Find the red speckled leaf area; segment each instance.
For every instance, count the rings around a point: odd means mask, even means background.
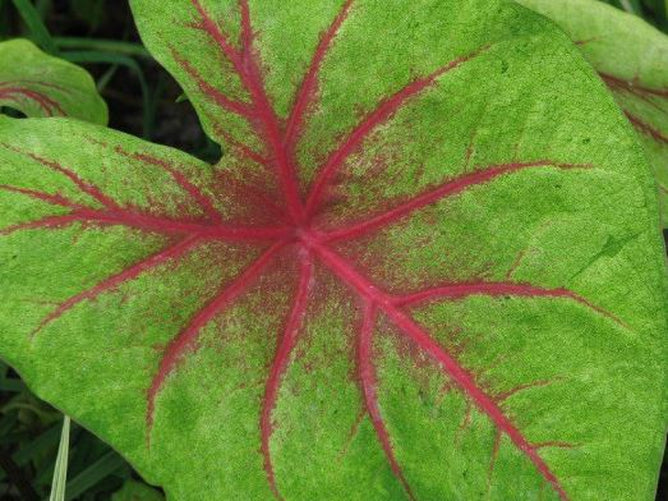
[[[67,214],[47,218],[6,229],[5,234],[30,228],[53,228],[77,222],[101,226],[119,225],[169,237],[170,245],[58,305],[44,320],[34,335],[83,301],[88,301],[167,262],[176,260],[211,241],[229,242],[252,249],[259,257],[222,285],[165,347],[158,369],[146,391],[146,438],[150,448],[153,425],[160,417],[160,395],[187,357],[197,350],[202,329],[230,307],[264,276],[278,272],[292,287],[292,297],[280,332],[276,332],[276,350],[266,379],[258,422],[267,481],[277,498],[282,498],[272,462],[271,439],[277,425],[273,415],[286,371],[294,361],[310,305],[320,302],[318,278],[326,275],[335,280],[355,298],[356,312],[353,355],[362,409],[371,422],[387,462],[409,497],[415,499],[410,479],[402,467],[379,400],[375,342],[389,330],[411,348],[403,353],[408,357],[422,356],[430,360],[469,403],[469,414],[461,426],[468,426],[471,409],[475,408],[496,426],[496,441],[488,467],[493,470],[501,439],[508,440],[560,499],[569,499],[561,480],[540,454],[544,449],[578,447],[559,437],[539,442],[531,441],[504,406],[509,397],[531,388],[549,385],[552,381],[536,380],[496,394],[480,381],[479,374],[460,363],[456,349],[448,348],[427,328],[414,318],[414,308],[430,303],[463,301],[473,296],[538,298],[544,301],[568,301],[619,324],[619,319],[566,288],[546,288],[529,283],[483,280],[473,276],[470,280],[434,283],[419,289],[396,290],[375,279],[369,267],[342,250],[403,222],[443,200],[529,169],[575,170],[591,167],[544,159],[483,165],[412,196],[391,202],[388,206],[347,223],[328,217],[328,208],[347,162],[402,109],[437,86],[439,79],[457,70],[487,51],[487,46],[448,62],[432,73],[415,79],[382,100],[342,137],[338,147],[327,153],[306,194],[300,181],[296,150],[312,109],[318,102],[318,82],[321,68],[340,31],[355,9],[354,0],[348,0],[324,33],[300,84],[288,117],[280,119],[267,92],[250,10],[245,0],[240,0],[241,36],[233,40],[197,0],[191,0],[199,18],[191,27],[205,33],[235,70],[249,97],[246,101],[235,100],[209,85],[184,57],[173,51],[176,60],[215,105],[248,121],[263,142],[263,152],[233,140],[229,143],[247,161],[258,165],[263,174],[276,182],[276,194],[264,191],[261,185],[229,183],[203,191],[166,160],[116,149],[117,153],[152,168],[164,169],[185,192],[202,217],[185,219],[169,218],[121,205],[94,185],[87,183],[64,165],[26,152],[19,152],[67,178],[102,207],[93,209],[62,196],[8,186],[2,187],[70,210]],[[251,206],[245,213],[260,214],[273,225],[225,220],[208,193],[227,189],[224,199],[241,198]]]

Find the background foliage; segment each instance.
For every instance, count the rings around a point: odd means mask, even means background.
[[[140,43],[126,2],[115,0],[0,0],[0,41],[21,36],[30,38],[46,52],[82,65],[92,73],[103,96],[109,104],[111,127],[163,144],[174,146],[213,163],[221,155],[218,147],[207,139],[190,104],[182,99],[182,92],[170,76],[158,66]],[[60,437],[63,415],[31,394],[12,370],[0,362],[0,500],[19,500],[29,501],[47,498],[50,490]],[[121,457],[87,431],[72,423],[70,454],[66,499],[133,501],[162,499],[162,495],[144,484]],[[668,0],[601,0],[644,18],[668,33]],[[657,499],[668,499],[668,469],[664,463]]]

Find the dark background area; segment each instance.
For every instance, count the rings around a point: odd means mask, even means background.
[[[48,52],[83,66],[95,77],[100,92],[110,107],[110,127],[159,143],[176,147],[207,161],[214,162],[220,157],[220,149],[206,137],[190,104],[183,97],[180,87],[151,57],[141,45],[126,0],[0,0],[0,40],[18,37],[30,38]],[[11,500],[31,501],[48,498],[62,424],[62,414],[34,396],[11,369],[0,362],[0,501]],[[119,455],[89,432],[73,423],[66,499],[89,501],[110,499],[128,480],[142,480]],[[665,0],[606,0],[606,2],[641,16],[664,31],[668,31]],[[16,7],[22,3],[35,7],[33,12],[47,28],[42,35],[29,27]],[[657,500],[668,500],[668,469],[664,460]]]

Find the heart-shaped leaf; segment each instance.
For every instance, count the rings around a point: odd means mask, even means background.
[[[21,112],[30,117],[42,117],[65,116],[86,120],[96,124],[106,125],[108,117],[106,104],[98,94],[93,79],[85,70],[63,60],[47,55],[28,40],[18,39],[0,43],[0,106],[8,106]]]
[[[636,16],[625,13],[595,0],[517,0],[522,4],[535,10],[557,22],[577,44],[608,87],[638,134],[652,162],[660,194],[664,226],[668,226],[668,37]]]
[[[34,389],[124,453],[150,482],[163,485],[173,499],[578,499],[650,499],[655,488],[664,430],[663,377],[665,318],[665,271],[652,178],[635,136],[605,88],[564,35],[549,22],[512,2],[483,0],[347,0],[288,2],[269,0],[133,0],[132,6],[146,45],[181,82],[210,133],[229,151],[213,168],[179,152],[104,129],[67,120],[0,120],[2,307],[0,334],[2,352]]]

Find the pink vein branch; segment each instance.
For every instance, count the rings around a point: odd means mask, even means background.
[[[376,377],[373,362],[373,333],[376,317],[376,307],[371,302],[367,302],[364,309],[363,321],[359,337],[358,358],[359,377],[366,409],[369,414],[377,436],[392,470],[396,477],[401,483],[410,499],[414,500],[415,498],[395,456],[388,431],[385,425],[378,403],[376,391]]]
[[[668,144],[668,137],[662,133],[659,129],[654,127],[645,121],[641,118],[626,110],[624,110],[625,115],[634,127],[640,132],[651,137],[656,141],[661,143]]]
[[[238,151],[240,155],[258,164],[265,169],[268,169],[270,164],[270,160],[266,158],[246,144],[237,140],[230,134],[223,129],[219,124],[215,124],[214,127],[216,134],[220,135],[229,145],[232,148]]]
[[[191,0],[191,2],[201,19],[202,28],[209,34],[221,49],[226,58],[235,66],[235,70],[239,73],[240,77],[245,73],[242,60],[236,48],[231,45],[226,36],[225,37],[218,26],[208,14],[199,0]]]
[[[305,116],[313,102],[315,98],[319,73],[323,62],[336,36],[347,17],[354,0],[346,0],[342,8],[327,31],[321,36],[320,42],[315,52],[309,68],[298,91],[286,128],[285,137],[285,143],[289,152],[293,151],[297,140],[299,139]]]
[[[271,152],[277,167],[279,178],[284,190],[287,207],[293,219],[299,221],[303,220],[303,209],[299,193],[299,189],[293,165],[289,161],[283,143],[279,120],[266,92],[261,72],[256,60],[252,45],[253,37],[249,10],[246,0],[239,0],[242,20],[242,31],[243,51],[239,52],[230,42],[206,11],[199,0],[190,0],[201,19],[202,27],[217,44],[227,59],[232,63],[244,86],[250,94],[253,105],[253,111],[260,124],[256,124],[254,120],[249,121],[258,129],[259,134]]]
[[[159,234],[167,235],[184,234],[210,240],[249,241],[264,241],[285,238],[290,232],[289,228],[273,227],[254,227],[213,225],[154,217],[128,211],[103,211],[81,208],[69,214],[58,216],[48,216],[39,220],[11,226],[0,231],[0,235],[7,235],[18,231],[43,228],[54,228],[67,226],[77,222],[106,226],[122,226]]]
[[[57,114],[64,116],[66,115],[65,110],[61,107],[59,103],[42,93],[28,89],[19,87],[4,87],[0,89],[0,98],[6,98],[15,102],[17,101],[17,98],[23,97],[33,101],[44,111],[47,116],[53,116]]]
[[[494,297],[512,296],[533,298],[537,297],[556,298],[568,299],[577,302],[598,313],[611,319],[621,325],[625,326],[619,319],[607,311],[593,304],[581,296],[566,288],[559,288],[549,289],[535,286],[530,284],[506,282],[471,282],[463,283],[449,284],[416,292],[399,297],[395,302],[396,307],[410,306],[427,301],[436,301],[442,299],[460,300],[475,295],[482,295]]]
[[[29,197],[50,204],[75,209],[80,209],[85,208],[81,205],[77,204],[70,200],[58,194],[50,194],[30,189],[6,185],[0,185],[0,190],[25,195]]]
[[[501,432],[507,434],[517,448],[525,454],[544,478],[553,488],[562,500],[569,499],[554,473],[537,452],[536,447],[532,445],[502,411],[493,398],[486,394],[477,384],[472,374],[467,371],[429,336],[421,327],[406,315],[393,308],[387,307],[384,311],[401,331],[410,338],[425,352],[441,364],[445,371],[476,404],[481,410],[487,414]]]
[[[271,457],[270,442],[273,431],[272,413],[276,403],[283,375],[289,365],[291,355],[295,347],[306,310],[309,288],[313,272],[312,256],[306,250],[301,257],[301,267],[299,275],[299,283],[290,314],[283,335],[279,341],[266,384],[262,405],[260,422],[261,438],[261,448],[264,458],[264,466],[270,487],[276,498],[281,498],[276,482]]]
[[[582,169],[591,168],[591,165],[560,163],[548,160],[540,160],[532,162],[522,162],[494,165],[456,178],[430,191],[425,192],[390,210],[360,223],[326,233],[325,237],[327,241],[347,240],[368,234],[385,226],[396,222],[418,210],[435,203],[442,199],[462,192],[471,187],[487,183],[501,176],[521,171],[529,168],[550,167],[562,169]]]
[[[489,47],[484,47],[474,52],[452,61],[426,77],[415,80],[389,98],[383,100],[374,111],[367,115],[365,119],[354,129],[340,147],[332,153],[322,168],[314,183],[306,205],[307,213],[312,214],[321,202],[325,191],[332,178],[345,162],[371,133],[395,115],[410,99],[415,97],[434,85],[440,77],[482,54]]]
[[[295,168],[288,156],[284,143],[280,123],[273,106],[265,89],[263,78],[253,47],[253,32],[248,4],[248,0],[238,0],[242,16],[243,61],[245,66],[249,90],[252,96],[255,107],[264,125],[266,142],[273,152],[279,171],[280,179],[285,195],[288,211],[295,221],[302,221],[304,217],[303,210]]]
[[[31,221],[24,223],[15,224],[0,230],[0,236],[7,236],[20,231],[25,231],[37,229],[52,228],[59,228],[67,226],[80,221],[80,218],[74,215],[70,214],[68,215],[52,216],[48,216],[36,221]]]
[[[22,155],[26,156],[39,163],[45,167],[62,175],[68,179],[82,192],[92,197],[105,207],[112,209],[119,208],[115,201],[105,194],[96,186],[84,180],[76,173],[57,162],[27,151],[21,149],[5,143],[0,143],[0,146]]]
[[[648,87],[626,80],[599,71],[600,76],[607,85],[611,88],[629,93],[649,103],[656,107],[660,108],[655,102],[650,99],[651,97],[660,98],[668,98],[668,90],[664,89],[656,89]]]
[[[66,94],[70,94],[73,92],[69,88],[49,82],[42,81],[33,79],[19,79],[11,81],[7,81],[0,83],[0,91],[4,88],[19,85],[24,85],[22,86],[31,85],[35,85],[40,86],[46,88],[53,89]]]
[[[114,149],[118,153],[129,158],[132,158],[146,164],[155,166],[167,172],[181,188],[185,191],[196,201],[207,216],[210,221],[214,223],[222,223],[222,216],[216,209],[211,199],[208,197],[181,172],[176,169],[169,161],[150,155],[142,153],[129,153],[119,146]]]
[[[77,305],[86,300],[90,301],[95,299],[100,295],[136,278],[140,275],[160,265],[180,257],[193,248],[200,240],[196,237],[190,237],[174,245],[162,250],[110,277],[104,280],[93,287],[83,291],[65,301],[43,319],[39,325],[31,334],[32,338],[48,325],[56,320]]]
[[[256,116],[254,109],[251,106],[244,102],[236,100],[230,98],[206,81],[198,71],[172,47],[171,51],[174,59],[193,79],[197,84],[201,92],[222,108],[232,113],[250,120]]]
[[[476,405],[483,412],[488,415],[498,429],[509,437],[518,449],[524,453],[542,476],[553,488],[562,500],[567,500],[568,498],[558,479],[538,453],[536,449],[504,413],[495,400],[478,385],[473,375],[460,365],[458,361],[445,350],[418,324],[394,305],[392,297],[378,288],[365,277],[358,273],[351,264],[317,240],[313,239],[303,242],[316,252],[325,264],[349,286],[355,290],[364,298],[376,305],[404,335],[411,339],[420,349],[439,363],[445,372]]]
[[[186,354],[196,351],[201,330],[236,299],[245,292],[248,288],[268,267],[277,253],[286,245],[286,241],[281,241],[274,244],[244,271],[230,283],[223,285],[215,297],[209,302],[191,319],[189,323],[168,345],[161,358],[158,370],[153,379],[147,393],[148,398],[146,418],[147,432],[147,444],[150,444],[150,435],[154,421],[155,405],[156,399],[167,378],[178,366]]]

